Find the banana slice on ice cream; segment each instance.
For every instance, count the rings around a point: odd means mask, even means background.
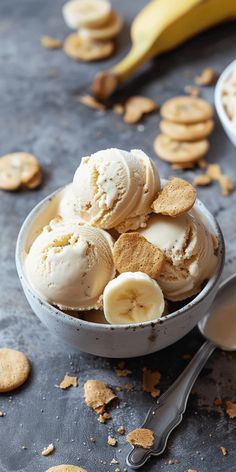
[[[106,23],[109,18],[111,11],[111,7],[110,3],[106,0],[71,0],[63,6],[62,12],[65,22],[70,28],[74,29],[78,29],[79,27],[92,28],[101,26]]]
[[[158,319],[162,314],[164,310],[164,299],[162,291],[157,282],[149,277],[147,274],[140,272],[124,272],[116,278],[108,283],[103,294],[103,304],[105,317],[110,324],[122,324],[139,323]]]

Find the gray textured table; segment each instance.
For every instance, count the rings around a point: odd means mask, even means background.
[[[70,60],[60,51],[48,51],[41,48],[39,39],[44,33],[62,38],[68,33],[61,16],[62,1],[32,0],[1,0],[0,9],[0,131],[1,155],[18,150],[33,152],[40,159],[45,172],[44,184],[40,190],[13,194],[0,192],[0,345],[18,348],[28,355],[34,368],[27,384],[12,395],[0,395],[0,407],[7,415],[0,419],[0,472],[42,472],[54,464],[67,463],[79,464],[92,472],[113,471],[117,466],[109,464],[114,456],[124,454],[125,440],[120,436],[118,449],[106,445],[108,433],[114,434],[119,425],[124,424],[128,430],[140,425],[147,409],[154,400],[141,390],[141,367],[146,366],[162,373],[160,388],[164,392],[188,362],[181,357],[186,353],[194,353],[202,341],[197,329],[173,346],[154,355],[127,361],[127,367],[132,369],[131,381],[135,386],[134,392],[118,392],[119,401],[112,409],[113,420],[104,425],[98,423],[93,412],[86,408],[83,401],[83,383],[90,378],[100,378],[114,387],[126,383],[128,379],[118,379],[115,373],[116,361],[97,358],[71,350],[47,332],[31,311],[23,294],[16,273],[14,259],[15,242],[20,225],[29,211],[42,197],[70,180],[82,156],[94,151],[111,146],[143,148],[156,162],[163,177],[170,175],[170,167],[156,159],[151,145],[158,129],[158,115],[148,116],[143,123],[144,129],[125,125],[120,117],[110,112],[95,112],[82,106],[77,99],[79,94],[86,93],[88,85],[99,65],[78,64]],[[213,356],[194,387],[183,423],[172,435],[166,453],[159,459],[151,460],[143,470],[148,471],[185,472],[189,467],[201,472],[236,471],[236,423],[226,417],[224,409],[213,405],[214,397],[236,400],[235,384],[236,380],[235,355],[230,358],[218,351]],[[236,25],[230,24],[210,31],[191,41],[176,51],[154,61],[143,70],[125,90],[127,95],[133,92],[150,96],[160,103],[167,98],[183,92],[184,85],[192,82],[192,78],[205,66],[213,66],[220,72],[236,55]],[[236,250],[235,237],[235,217],[236,193],[225,200],[215,184],[211,188],[199,190],[199,195],[217,217],[225,236],[227,253],[224,277],[235,271]],[[212,138],[208,160],[222,164],[224,170],[235,177],[236,161],[235,151],[218,124]],[[54,387],[67,371],[78,374],[79,387],[64,392]],[[117,2],[117,6],[124,15],[127,24],[145,1]],[[118,46],[118,54],[111,62],[122,56],[128,47],[128,29],[127,26]],[[56,446],[55,454],[45,458],[40,455],[41,450],[51,442]],[[213,100],[213,90],[205,88],[203,97]],[[228,456],[223,457],[219,446],[228,447]],[[179,459],[179,464],[167,465],[169,459]],[[195,172],[187,171],[183,174],[191,180]],[[97,439],[95,444],[90,442],[91,435]]]

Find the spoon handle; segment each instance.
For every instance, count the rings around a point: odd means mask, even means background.
[[[211,342],[206,341],[197,352],[185,369],[165,393],[161,396],[157,402],[149,411],[142,427],[148,428],[154,431],[155,435],[154,443],[151,449],[137,448],[133,448],[127,456],[127,465],[134,469],[140,468],[147,460],[151,455],[160,455],[165,449],[169,435],[173,430],[182,420],[186,407],[189,395],[193,385],[199,374],[210,356],[216,347]]]

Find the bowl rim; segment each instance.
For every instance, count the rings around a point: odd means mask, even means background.
[[[31,222],[40,211],[43,206],[48,202],[52,202],[57,195],[66,188],[68,184],[59,188],[44,198],[34,206],[25,219],[19,231],[16,244],[15,257],[16,266],[19,278],[23,281],[28,291],[32,297],[37,299],[47,310],[53,317],[76,327],[84,327],[87,329],[95,329],[98,331],[135,329],[149,327],[153,327],[157,325],[162,325],[171,321],[187,312],[194,307],[200,304],[209,293],[215,287],[219,280],[224,266],[225,250],[224,238],[220,227],[215,217],[206,207],[201,200],[196,199],[197,207],[213,228],[219,244],[218,249],[219,260],[217,266],[216,271],[203,288],[191,301],[179,309],[167,315],[161,317],[157,319],[140,323],[124,324],[108,324],[91,322],[71,315],[50,304],[42,298],[38,294],[29,283],[23,269],[23,260],[22,256],[25,242],[28,234],[28,228]],[[167,179],[161,179],[162,184]]]
[[[236,137],[236,130],[226,112],[223,105],[222,100],[222,88],[225,82],[233,70],[236,69],[236,59],[235,59],[225,68],[219,77],[216,85],[214,95],[215,107],[218,115],[225,128]]]

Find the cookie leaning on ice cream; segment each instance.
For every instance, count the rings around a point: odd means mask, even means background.
[[[101,297],[105,286],[115,275],[115,270],[112,257],[112,253],[113,239],[106,231],[86,225],[82,225],[76,220],[70,219],[64,220],[59,217],[51,221],[43,230],[35,240],[25,258],[25,269],[28,280],[36,292],[45,300],[49,303],[56,305],[61,309],[72,310],[83,310],[101,307]]]

